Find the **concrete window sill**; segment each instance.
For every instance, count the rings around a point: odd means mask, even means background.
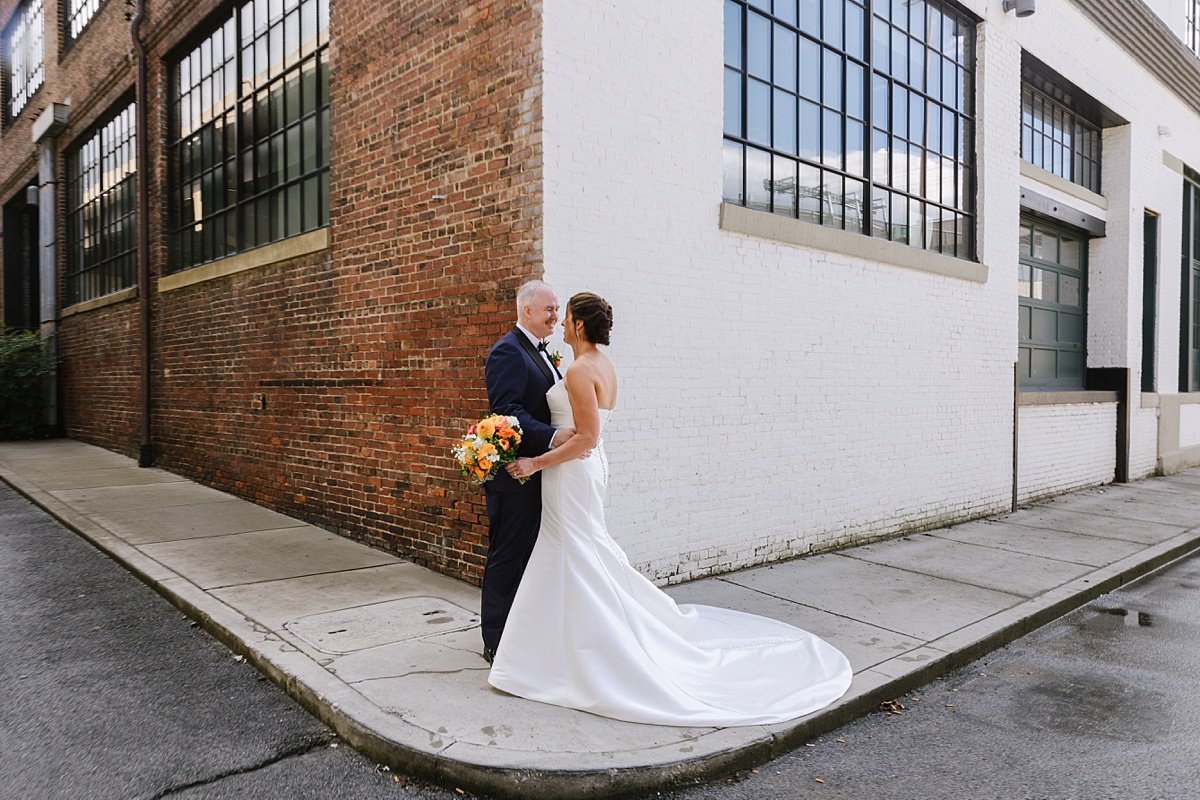
[[[982,264],[952,257],[877,238],[835,229],[727,203],[721,203],[719,227],[723,230],[792,245],[839,253],[867,260],[941,276],[983,284],[987,282],[988,268]]]
[[[329,245],[328,227],[312,231],[212,262],[161,277],[158,281],[158,292],[166,292],[250,270],[257,269],[325,250]]]
[[[138,288],[134,286],[100,297],[61,308],[58,314],[58,319],[64,319],[82,313],[124,302],[138,297]]]
[[[1119,399],[1118,393],[1113,391],[1062,390],[1048,390],[1044,391],[1022,391],[1019,395],[1019,405],[1026,406],[1068,405],[1110,403],[1116,403]]]

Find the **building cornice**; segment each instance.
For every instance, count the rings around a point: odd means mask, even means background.
[[[1073,4],[1098,27],[1130,54],[1161,82],[1178,96],[1195,112],[1200,114],[1200,60],[1142,0],[1072,0]]]

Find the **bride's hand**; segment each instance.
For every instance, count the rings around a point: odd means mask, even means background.
[[[519,458],[505,466],[510,476],[516,479],[526,478],[530,477],[539,471],[532,458]]]

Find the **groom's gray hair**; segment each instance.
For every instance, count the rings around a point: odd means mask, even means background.
[[[523,307],[532,303],[534,295],[540,290],[544,288],[553,291],[552,287],[547,283],[539,279],[535,279],[526,282],[518,288],[516,296],[516,304],[518,317],[520,317]]]

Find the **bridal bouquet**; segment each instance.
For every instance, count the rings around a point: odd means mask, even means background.
[[[458,462],[463,476],[482,484],[494,477],[504,466],[517,458],[517,450],[522,438],[522,432],[517,418],[512,416],[492,415],[471,426],[452,451]]]

